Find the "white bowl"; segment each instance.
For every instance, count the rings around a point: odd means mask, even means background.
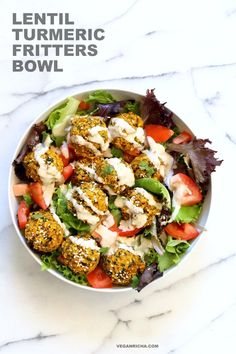
[[[18,178],[15,176],[13,165],[10,170],[8,188],[9,204],[12,220],[17,234],[22,243],[34,259],[41,265],[42,262],[39,256],[30,249],[18,226],[17,217],[18,201],[13,192],[13,185],[19,182]],[[33,125],[42,121],[47,118],[50,113],[58,106],[64,103],[68,97],[67,95],[64,99],[59,101],[49,107],[48,109],[37,116],[25,132],[18,144],[12,159],[12,163],[21,150]],[[97,292],[121,292],[133,290],[131,287],[118,287],[99,289],[94,288],[78,284],[64,278],[61,274],[54,270],[48,268],[48,272],[63,281],[79,288]],[[103,89],[110,92],[116,100],[131,99],[139,100],[145,96],[133,92],[113,89]],[[204,200],[204,204],[202,210],[198,223],[203,227],[205,226],[208,216],[211,202],[211,183],[207,194]],[[177,115],[174,113],[173,119],[177,125],[182,130],[186,130],[192,134],[194,134]],[[80,100],[82,100],[95,90],[88,91],[77,93],[70,95]],[[190,254],[201,236],[192,241],[191,245],[184,256],[181,262]],[[164,277],[177,267],[173,266],[166,271],[165,270],[163,277]],[[154,280],[154,282],[158,282],[161,278]]]

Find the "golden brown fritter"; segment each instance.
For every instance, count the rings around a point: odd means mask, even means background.
[[[92,159],[85,158],[81,159],[74,164],[75,168],[74,174],[72,178],[72,184],[80,186],[82,181],[88,182],[93,180],[101,184],[104,189],[114,193],[118,194],[122,192],[127,188],[127,184],[121,184],[116,169],[108,161],[114,161],[114,159],[118,161],[121,165],[126,167],[125,173],[131,175],[131,181],[134,185],[134,177],[133,172],[129,164],[116,158],[109,159],[105,159],[101,157],[96,157]],[[132,183],[128,185],[131,187]]]
[[[123,119],[128,122],[131,126],[135,128],[139,127],[143,127],[143,121],[141,117],[136,114],[132,112],[127,112],[129,113],[123,113],[118,115],[118,117]]]
[[[144,227],[149,226],[152,224],[153,220],[156,215],[160,214],[161,209],[161,205],[155,197],[141,188],[135,188],[133,189],[129,189],[125,195],[126,200],[130,201],[135,207],[139,207],[143,209],[142,213],[140,214],[148,216],[147,217],[146,223],[142,226]],[[126,220],[130,219],[130,217],[136,216],[138,213],[133,212],[128,206],[123,206],[121,209],[122,215],[122,219]],[[141,194],[143,190],[145,194]]]
[[[143,272],[145,268],[145,264],[142,260],[141,257],[127,250],[122,248],[118,248],[113,255],[102,255],[102,266],[107,275],[112,278],[112,283],[116,285],[129,285],[133,277],[139,273]]]
[[[70,142],[74,149],[77,156],[80,157],[94,157],[97,155],[102,155],[103,152],[107,150],[109,142],[109,133],[103,118],[95,116],[75,116],[71,119]],[[91,134],[91,128],[94,128],[97,127],[98,131]],[[102,143],[95,142],[96,138],[101,139],[102,137]],[[77,140],[82,138],[83,142]]]
[[[106,194],[102,191],[99,185],[95,182],[84,182],[80,184],[80,188],[83,192],[90,200],[95,208],[96,208],[101,212],[105,213],[108,209],[108,202]]]
[[[24,158],[23,163],[26,170],[26,176],[31,179],[32,179],[36,182],[41,180],[41,179],[38,173],[39,167],[39,163],[36,161],[33,150],[27,154]],[[59,155],[52,149],[54,148],[50,148],[41,156],[44,161],[46,166],[55,166],[58,172],[62,173],[63,169],[63,162]]]
[[[82,182],[89,182],[93,179],[90,173],[86,171],[86,168],[93,169],[95,161],[98,158],[82,158],[80,159],[74,163],[74,172],[72,176],[71,181],[73,185],[78,185],[78,187],[81,183]]]
[[[55,220],[52,214],[48,211],[42,210],[30,213],[28,221],[26,225],[25,232],[25,237],[29,244],[36,250],[42,252],[51,252],[57,249],[61,245],[63,238],[64,232],[62,228]]]
[[[140,154],[140,155],[134,158],[131,163],[131,166],[134,172],[134,174],[136,179],[145,178],[149,177],[154,178],[158,180],[161,180],[161,176],[160,174],[154,165],[150,160],[146,154]]]
[[[71,212],[79,219],[89,224],[93,225],[97,224],[100,220],[101,216],[106,215],[108,208],[108,200],[107,196],[104,192],[96,182],[82,182],[79,186],[74,187],[70,190],[69,195],[67,193],[68,203],[68,207]]]
[[[68,238],[62,243],[61,250],[61,256],[59,257],[59,261],[70,268],[74,273],[87,274],[95,269],[100,259],[100,255],[99,248],[97,245],[95,240],[89,235],[85,235],[81,236],[75,236],[77,237],[72,236]]]
[[[131,112],[127,113],[123,113],[111,119],[108,128],[111,134],[112,140],[112,144],[117,148],[123,151],[132,155],[137,151],[141,151],[144,147],[145,140],[143,139],[145,138],[143,130],[143,122],[141,117]],[[121,125],[116,118],[123,120],[130,125],[131,130],[133,127],[133,133],[127,132],[126,128]],[[129,141],[129,139],[134,133],[133,141]],[[113,130],[116,125],[117,129]]]

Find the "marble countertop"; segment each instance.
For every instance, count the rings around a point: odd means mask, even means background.
[[[235,37],[236,33],[236,3],[232,0],[217,1],[157,0],[125,0],[114,2],[104,0],[96,1],[47,1],[11,0],[4,3],[0,16],[1,32],[1,63],[0,108],[1,150],[0,169],[1,173],[0,270],[0,353],[6,354],[33,353],[58,354],[99,353],[171,353],[182,354],[209,353],[235,353],[236,286],[235,278],[236,260],[236,239],[232,225],[235,209],[235,190],[234,186],[236,142],[236,127],[234,110],[236,79]],[[208,138],[213,141],[213,147],[224,161],[222,165],[213,176],[213,199],[206,231],[190,256],[167,276],[152,284],[139,293],[132,291],[118,294],[94,293],[67,285],[46,272],[42,272],[39,266],[23,248],[12,225],[7,202],[7,179],[13,153],[20,137],[32,120],[50,104],[77,91],[101,88],[115,88],[144,93],[146,89],[156,87],[156,96],[185,121],[199,137]],[[12,52],[11,12],[70,12],[78,27],[105,28],[106,38],[99,45],[99,53],[96,57],[59,58],[64,68],[63,73],[13,73],[11,69]],[[118,348],[123,345],[147,344],[147,348]]]

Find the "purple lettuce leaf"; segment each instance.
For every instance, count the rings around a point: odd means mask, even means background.
[[[120,113],[127,111],[125,110],[127,103],[133,103],[136,101],[132,100],[120,100],[122,101],[117,101],[112,103],[102,104],[97,104],[97,108],[95,112],[94,111],[94,115],[97,115],[103,117],[114,116]]]
[[[141,104],[141,116],[145,124],[157,124],[162,125],[168,128],[172,129],[176,127],[175,123],[174,123],[172,118],[174,114],[165,107],[165,103],[161,104],[157,99],[154,93],[154,89],[149,90],[149,88],[146,93],[146,95]]]
[[[176,144],[172,143],[168,144],[168,148],[167,148],[169,152],[173,151],[184,155],[190,160],[194,176],[194,178],[199,185],[208,183],[210,178],[211,173],[215,171],[216,166],[220,166],[223,160],[218,160],[215,156],[216,151],[213,150],[205,146],[208,143],[212,142],[208,139],[196,139],[196,138],[189,143],[183,144]]]
[[[23,160],[26,154],[33,149],[33,147],[39,143],[40,141],[42,132],[46,130],[46,126],[42,122],[34,125],[22,149],[15,160],[13,162],[15,173],[18,178],[22,180],[27,180],[26,174],[25,173],[25,169],[23,165]]]
[[[153,281],[158,278],[163,276],[163,272],[160,272],[157,267],[157,263],[153,263],[145,269],[140,278],[139,284],[138,285],[136,289],[139,292],[146,286]]]

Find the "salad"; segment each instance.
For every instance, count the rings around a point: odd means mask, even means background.
[[[117,100],[107,91],[100,90],[90,93],[82,101],[70,96],[62,105],[53,110],[45,120],[34,125],[21,151],[13,163],[15,172],[20,182],[13,186],[14,195],[18,198],[19,203],[17,215],[19,227],[28,245],[42,260],[42,269],[54,269],[72,282],[96,288],[105,288],[121,286],[131,286],[139,291],[145,286],[162,275],[169,268],[178,263],[191,244],[192,240],[199,236],[201,229],[198,220],[210,182],[210,175],[222,162],[215,157],[215,152],[206,146],[208,139],[198,139],[187,131],[181,131],[173,119],[173,113],[157,100],[153,90],[147,90],[146,95],[138,101],[133,99]]]

